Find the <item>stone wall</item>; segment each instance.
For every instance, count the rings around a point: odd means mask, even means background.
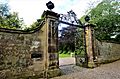
[[[96,39],[96,44],[95,51],[96,55],[98,58],[98,63],[106,63],[114,61],[120,59],[120,44],[110,43],[105,42],[101,42],[97,40]]]
[[[39,37],[40,37],[40,31],[30,34],[24,34],[14,33],[10,33],[0,32],[0,79],[4,78],[6,79],[7,77],[9,78],[11,76],[19,76],[17,75],[26,76],[24,75],[29,76],[31,76],[35,74],[34,70],[35,71],[39,71],[39,70],[40,69],[40,71],[45,70],[44,69],[43,60],[43,51],[42,53],[40,45],[42,43],[39,41],[41,41]],[[40,68],[38,69],[37,70],[38,67],[33,67],[37,65],[37,61],[40,61],[38,62],[42,64],[39,64],[39,66]],[[40,57],[35,58],[34,55],[35,53],[40,55],[38,56]]]
[[[59,64],[58,50],[57,45],[58,41],[57,40],[58,36],[58,32],[56,30],[59,28],[56,28],[55,21],[59,16],[58,14],[50,11],[44,11],[43,15],[41,16],[45,17],[44,21],[42,21],[38,28],[28,32],[20,30],[14,30],[10,29],[0,28],[0,79],[35,79],[46,77],[53,77],[59,75],[60,75]],[[50,19],[53,18],[55,19]]]

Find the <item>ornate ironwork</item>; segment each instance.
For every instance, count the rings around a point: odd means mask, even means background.
[[[60,14],[59,23],[61,23],[69,25],[78,27],[83,28],[83,26],[80,20],[78,19],[76,13],[75,15],[75,11],[74,13],[72,9],[71,11],[67,12],[67,14]]]

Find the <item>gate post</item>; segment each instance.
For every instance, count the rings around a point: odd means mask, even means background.
[[[85,47],[86,51],[86,56],[87,54],[86,58],[87,56],[86,60],[87,58],[87,64],[89,68],[93,68],[97,66],[96,65],[94,61],[95,59],[94,45],[94,37],[93,39],[94,27],[93,29],[94,25],[92,24],[87,23],[86,25],[85,23],[85,39],[86,43],[85,41],[86,45]]]
[[[43,29],[40,30],[43,30],[45,32],[43,36],[45,38],[43,39],[44,45],[44,49],[43,47],[44,51],[44,68],[45,72],[44,74],[46,78],[47,76],[47,78],[56,76],[60,75],[59,65],[59,61],[58,46],[58,25],[56,23],[59,18],[60,15],[54,12],[47,10],[48,11],[44,11],[43,15],[41,16],[45,18],[45,25]]]

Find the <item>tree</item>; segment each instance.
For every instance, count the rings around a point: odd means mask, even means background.
[[[18,17],[18,13],[15,12],[11,13],[9,12],[9,8],[7,4],[0,4],[0,27],[3,28],[16,29],[21,29],[21,27],[24,23],[23,24],[23,19]]]
[[[80,55],[82,51],[83,54],[85,50],[84,49],[84,43],[83,45],[84,41],[84,35],[83,37],[84,33],[83,35],[84,31],[84,30],[80,28],[73,26],[70,26],[62,28],[62,30],[60,30],[60,33],[61,35],[58,40],[59,44],[59,52],[60,50],[62,54],[64,50],[65,52],[63,53],[68,53],[68,51],[75,52],[75,54],[79,54]]]
[[[0,16],[3,17],[4,17],[4,16],[9,14],[9,9],[7,5],[8,4],[0,4]]]
[[[116,35],[116,38],[119,33],[120,35],[120,8],[119,10],[120,6],[120,2],[117,0],[103,0],[102,2],[97,5],[98,6],[92,9],[91,10],[88,14],[91,18],[91,23],[95,24],[96,25],[95,30],[95,35],[98,40],[114,40],[114,39],[110,37]]]
[[[30,31],[31,31],[39,27],[40,23],[45,19],[36,19],[38,20],[29,26],[31,27],[27,27],[23,30]]]
[[[69,50],[70,51],[74,52],[75,50],[75,38],[76,34],[75,36],[76,32],[76,27],[72,26],[70,26],[62,28],[62,30],[60,30],[61,36],[59,38],[59,50],[66,51],[66,54]]]
[[[66,51],[65,53],[66,53],[69,51],[75,52],[80,51],[84,48],[83,47],[83,33],[82,32],[83,30],[75,26],[76,25],[82,25],[81,21],[78,19],[77,18],[77,17],[74,11],[72,10],[68,12],[66,13],[68,14],[62,14],[60,18],[61,21],[63,21],[63,23],[68,24],[72,24],[68,26],[63,28],[62,29],[60,32],[61,36],[59,38],[59,51],[61,50],[63,51],[61,52]],[[78,52],[80,53],[82,52]]]

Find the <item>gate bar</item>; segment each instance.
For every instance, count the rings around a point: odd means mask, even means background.
[[[77,25],[69,23],[64,21],[58,20],[59,22],[65,24],[78,27],[81,28],[85,28],[81,25]]]

